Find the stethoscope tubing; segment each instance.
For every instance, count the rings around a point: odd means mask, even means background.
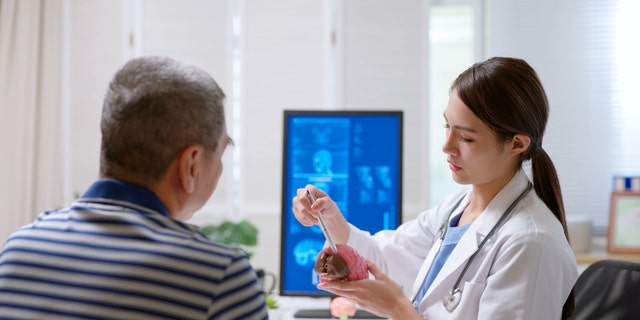
[[[449,300],[456,294],[461,294],[460,284],[470,266],[480,251],[488,240],[503,223],[513,210],[528,193],[532,188],[532,184],[530,181],[525,189],[510,205],[503,213],[499,219],[479,245],[475,251],[466,262],[462,271],[456,280],[452,289],[445,298],[445,301]],[[440,245],[436,254],[437,255],[440,251],[442,247],[444,239],[449,228],[448,225],[452,215],[456,210],[464,198],[464,196],[458,200],[439,229],[440,237]],[[454,310],[459,303],[459,299],[451,308],[445,304],[445,308],[450,312]],[[433,265],[433,262],[426,273],[428,274]],[[418,303],[417,299],[417,295],[414,299],[414,303]],[[421,287],[426,279],[426,275],[423,281]]]
[[[481,242],[476,250],[470,257],[464,267],[461,273],[458,277],[453,287],[452,292],[458,290],[459,285],[469,267],[481,249],[489,239],[501,225],[506,219],[511,212],[515,207],[528,193],[533,187],[530,181],[527,186],[523,192],[517,197],[505,211],[487,235]]]

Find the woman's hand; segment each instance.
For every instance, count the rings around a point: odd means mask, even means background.
[[[335,294],[349,298],[359,304],[359,306],[379,316],[394,319],[418,319],[422,320],[422,318],[414,308],[410,300],[404,294],[400,286],[381,271],[376,265],[367,260],[367,265],[371,274],[376,278],[356,281],[343,282],[338,280],[321,283],[317,287]]]
[[[296,195],[292,200],[292,210],[296,219],[304,226],[311,226],[318,223],[318,212],[322,212],[324,218],[328,229],[335,243],[344,244],[347,242],[350,230],[349,225],[343,216],[339,208],[333,200],[325,193],[314,186],[309,184],[304,188],[297,189]],[[311,204],[311,202],[307,195],[307,189],[316,199],[315,203]]]

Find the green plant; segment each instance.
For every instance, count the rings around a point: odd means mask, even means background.
[[[249,258],[253,253],[247,249],[257,246],[257,240],[258,230],[252,223],[247,220],[244,220],[236,222],[226,220],[217,225],[212,224],[208,224],[202,227],[201,230],[206,236],[218,242],[242,249],[246,253]]]
[[[268,309],[277,309],[279,306],[278,301],[276,297],[272,295],[266,295],[265,301]]]
[[[257,240],[258,230],[249,220],[244,220],[236,222],[227,220],[225,220],[219,224],[208,224],[201,227],[201,231],[208,237],[218,242],[241,249],[251,258],[252,252],[248,249],[257,245]],[[265,297],[267,306],[270,309],[278,308],[278,302],[275,296],[266,293]],[[257,274],[261,271],[264,277],[264,271],[260,269],[256,270]]]

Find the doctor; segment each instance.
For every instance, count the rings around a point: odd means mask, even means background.
[[[328,227],[336,242],[349,244],[368,260],[372,279],[352,282],[329,281],[319,285],[321,289],[353,299],[363,308],[381,316],[396,319],[561,319],[571,314],[573,307],[573,286],[578,274],[575,257],[569,244],[560,186],[553,163],[541,145],[549,111],[547,98],[537,74],[523,59],[496,57],[474,65],[459,75],[452,85],[449,102],[444,112],[446,140],[443,146],[454,181],[466,186],[436,207],[421,213],[416,219],[405,223],[395,230],[382,231],[372,235],[348,223],[333,200],[325,193],[311,185],[299,189],[293,201],[294,216],[306,227],[317,222],[317,212],[322,211]],[[527,160],[531,162],[532,182],[525,174],[522,163]],[[312,206],[306,195],[306,188],[318,199]],[[407,299],[402,289],[405,285],[413,288],[411,297]]]

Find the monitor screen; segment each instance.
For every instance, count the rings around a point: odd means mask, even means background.
[[[348,221],[359,228],[373,233],[385,229],[394,229],[401,223],[402,149],[402,111],[300,111],[284,110],[281,249],[280,272],[280,295],[297,296],[331,296],[328,292],[316,289],[319,279],[313,268],[317,256],[324,246],[325,239],[319,226],[305,227],[296,220],[292,212],[292,201],[297,189],[312,184],[330,195]]]

